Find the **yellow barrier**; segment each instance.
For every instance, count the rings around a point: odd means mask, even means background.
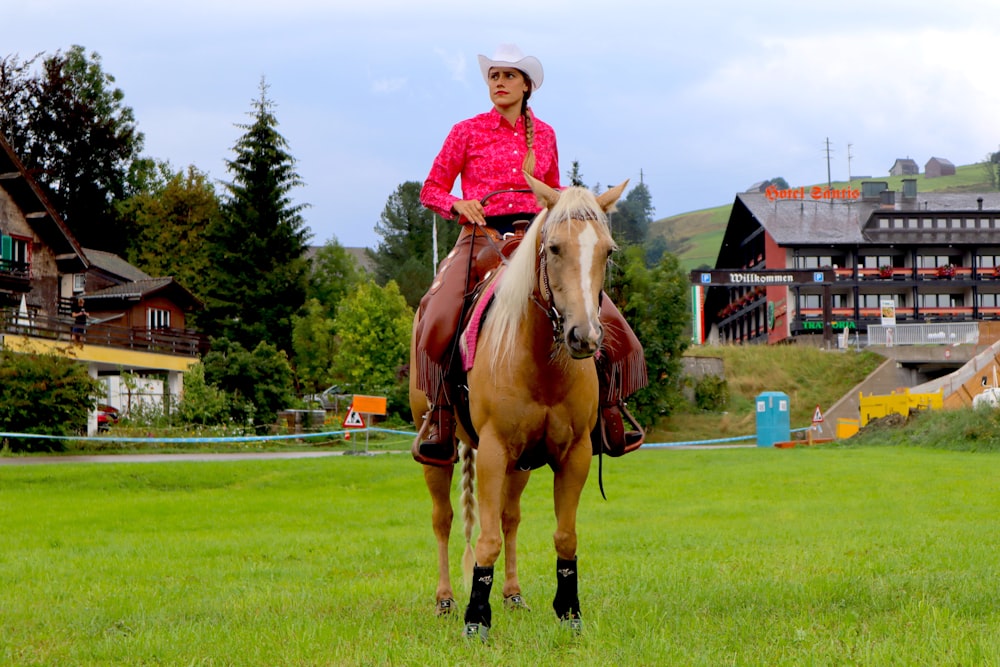
[[[845,439],[857,434],[860,429],[860,424],[858,419],[840,418],[837,423],[836,434],[837,439]]]
[[[864,427],[872,420],[880,418],[893,413],[907,417],[911,410],[930,409],[941,409],[943,405],[943,388],[936,393],[912,394],[905,388],[901,394],[894,392],[887,396],[878,396],[874,395],[866,397],[860,394],[860,427]]]

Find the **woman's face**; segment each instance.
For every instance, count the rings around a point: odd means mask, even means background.
[[[515,107],[519,109],[525,96],[528,92],[529,87],[524,76],[518,69],[494,67],[489,70],[489,86],[491,102],[499,109]]]

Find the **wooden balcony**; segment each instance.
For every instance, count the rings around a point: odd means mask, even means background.
[[[30,279],[30,264],[4,259],[0,259],[0,289],[24,293],[29,292],[31,288]]]
[[[131,328],[109,324],[87,325],[83,338],[84,344],[113,348],[186,357],[198,357],[206,351],[206,342],[203,336],[192,331],[168,329]],[[0,333],[9,336],[23,336],[44,341],[72,342],[72,320],[66,317],[22,316],[14,309],[0,310]]]

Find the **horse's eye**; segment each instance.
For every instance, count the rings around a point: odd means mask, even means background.
[[[560,255],[560,250],[561,252],[560,246],[556,244],[552,244],[549,246],[549,250],[553,255],[557,256]]]

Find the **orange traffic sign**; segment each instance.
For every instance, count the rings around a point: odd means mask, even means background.
[[[357,413],[385,416],[386,414],[387,401],[386,397],[358,395],[354,395],[353,402],[353,408]]]

